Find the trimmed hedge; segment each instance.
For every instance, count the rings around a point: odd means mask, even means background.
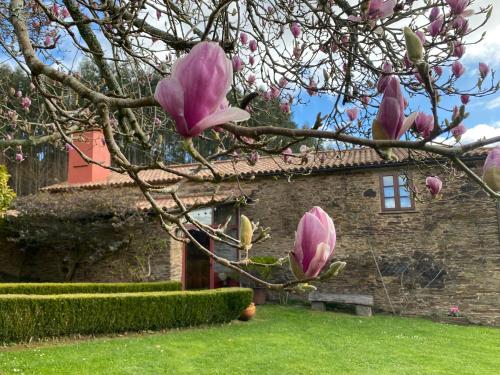
[[[164,281],[160,282],[149,282],[127,283],[0,283],[0,294],[28,294],[43,295],[60,294],[83,293],[121,293],[144,292],[167,291],[177,291],[181,290],[181,283],[178,281]]]
[[[104,294],[25,295],[0,295],[0,342],[25,341],[35,338],[49,337],[72,334],[91,334],[186,327],[204,324],[215,324],[227,322],[237,318],[243,309],[251,303],[253,290],[242,288],[224,288],[220,289],[197,291],[128,293]]]

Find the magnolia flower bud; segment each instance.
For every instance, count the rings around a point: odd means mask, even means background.
[[[328,214],[319,207],[314,207],[303,215],[296,230],[294,249],[289,255],[291,269],[297,279],[312,278],[316,277],[320,272],[333,254],[336,241],[336,235],[334,223]]]
[[[257,42],[255,40],[251,40],[249,43],[249,47],[251,51],[251,52],[255,52],[257,49]]]
[[[488,75],[490,70],[488,65],[482,62],[480,62],[479,65],[479,70],[481,79],[484,79]]]
[[[240,220],[240,243],[247,252],[252,246],[252,239],[254,230],[254,226],[250,220],[245,215],[241,215]]]
[[[442,182],[438,177],[434,176],[431,176],[426,178],[426,186],[429,191],[433,197],[436,197],[440,192],[442,188]]]
[[[465,126],[461,123],[458,126],[454,127],[451,131],[453,136],[458,143],[460,141],[462,136],[467,130]]]
[[[404,27],[404,34],[406,45],[408,57],[412,63],[417,64],[423,60],[423,49],[422,42],[418,36],[408,27]]]
[[[236,72],[240,72],[243,68],[244,67],[244,63],[242,59],[241,59],[239,55],[234,55],[232,59],[233,70]]]
[[[348,116],[348,117],[351,122],[356,120],[358,116],[359,111],[358,108],[354,107],[354,108],[347,109],[346,112]]]
[[[457,79],[461,77],[464,73],[465,72],[465,68],[462,63],[458,62],[460,61],[455,61],[452,65],[452,72]]]

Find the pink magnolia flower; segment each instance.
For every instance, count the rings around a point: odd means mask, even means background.
[[[326,161],[327,157],[326,152],[323,152],[319,154],[319,160],[321,164],[324,164]]]
[[[452,65],[452,72],[458,80],[464,73],[465,71],[465,67],[459,61],[455,61]]]
[[[288,81],[285,77],[281,77],[278,83],[279,87],[284,88],[288,83]]]
[[[442,75],[443,71],[442,67],[438,66],[434,66],[433,69],[434,73],[439,77]]]
[[[468,104],[470,100],[470,96],[466,94],[462,94],[464,95],[461,95],[461,101],[463,105],[467,105]]]
[[[415,33],[423,45],[424,43],[425,45],[426,41],[425,35],[421,30],[417,30]]]
[[[282,112],[287,114],[291,113],[291,111],[290,104],[288,102],[284,102],[280,104],[280,108],[282,111]]]
[[[48,35],[47,34],[44,40],[44,45],[45,47],[49,47],[52,43],[52,41],[51,37]]]
[[[22,151],[18,152],[17,152],[15,156],[15,160],[18,162],[21,162],[25,160],[24,156],[22,152]]]
[[[444,21],[443,17],[440,16],[433,21],[431,23],[428,27],[428,30],[430,34],[433,38],[439,35],[443,29]]]
[[[280,93],[280,92],[279,88],[273,85],[274,86],[271,86],[269,91],[270,95],[271,98],[275,98],[279,97]]]
[[[16,97],[21,98],[22,96],[23,95],[21,90],[18,90],[16,93]]]
[[[239,55],[234,55],[232,59],[233,70],[237,72],[241,71],[242,70],[244,66],[244,62],[243,61],[240,57]]]
[[[483,167],[483,181],[494,191],[498,193],[500,192],[500,145],[491,150],[488,154]]]
[[[65,7],[64,7],[61,12],[61,14],[63,18],[64,19],[70,16],[70,14],[67,8]]]
[[[464,13],[466,8],[469,4],[469,0],[446,0],[446,2],[449,6],[451,10],[451,13],[455,15],[459,15]]]
[[[158,9],[157,8],[156,13],[157,20],[161,20],[160,19],[162,15],[161,11]]]
[[[256,80],[256,76],[252,74],[250,74],[247,78],[247,82],[249,85],[253,85],[254,84]]]
[[[288,146],[282,153],[283,158],[284,162],[289,164],[293,161],[291,159],[293,154],[292,150]]]
[[[458,143],[460,141],[462,136],[467,130],[465,126],[462,123],[452,129],[451,131],[453,136]]]
[[[170,76],[160,81],[157,86],[154,97],[166,112],[174,119],[177,131],[181,136],[189,138],[198,136],[206,129],[231,121],[243,121],[249,119],[249,113],[241,109],[228,107],[226,95],[230,89],[233,72],[231,61],[226,57],[223,50],[216,42],[200,42],[188,54],[176,60],[172,68]]]
[[[249,56],[249,65],[252,66],[254,65],[255,61],[255,60],[254,56],[250,55],[252,56]]]
[[[257,42],[255,40],[251,40],[249,43],[249,47],[251,51],[251,52],[255,52],[257,49]]]
[[[419,112],[416,117],[415,120],[415,125],[418,132],[425,138],[429,137],[434,127],[434,117],[432,114],[428,115],[422,112]]]
[[[301,27],[299,23],[295,22],[291,24],[290,29],[294,38],[299,38],[301,34]]]
[[[336,233],[333,221],[328,214],[319,207],[316,206],[303,215],[298,225],[295,237],[294,249],[289,255],[291,269],[297,279],[312,278],[318,275],[333,255],[336,242]]]
[[[389,62],[384,62],[382,69],[385,74],[381,75],[377,83],[377,90],[379,93],[383,93],[390,79],[393,72],[393,67],[391,63]]]
[[[414,113],[407,118],[404,115],[404,100],[400,85],[399,79],[393,75],[389,80],[385,89],[382,101],[379,107],[376,119],[373,121],[372,134],[374,139],[382,139],[397,140],[406,132],[413,123],[418,113]]]
[[[29,110],[30,107],[32,103],[30,98],[28,97],[23,97],[21,100],[21,105],[23,109],[28,110]]]
[[[248,42],[248,36],[245,32],[241,32],[240,35],[240,40],[243,45],[246,45]]]
[[[479,64],[479,68],[480,76],[482,79],[486,78],[486,77],[489,73],[490,69],[488,65],[486,63],[480,62]]]
[[[438,18],[440,14],[440,11],[438,7],[433,7],[435,8],[432,8],[430,13],[429,16],[429,20],[432,22]]]
[[[368,11],[368,19],[380,19],[385,18],[391,16],[394,12],[394,8],[397,2],[393,0],[371,0],[370,5]]]
[[[52,6],[52,12],[55,17],[58,17],[59,15],[59,6],[55,1]]]
[[[258,152],[256,151],[252,151],[247,157],[247,161],[249,165],[253,166],[260,160],[260,156]]]
[[[370,103],[370,97],[365,95],[366,96],[362,96],[361,99],[362,104],[366,106]]]
[[[460,16],[455,17],[455,18],[452,23],[452,26],[455,30],[457,34],[462,35],[466,33],[468,31],[469,27],[469,21],[464,17],[460,15]]]
[[[308,86],[307,91],[307,92],[310,96],[314,96],[317,95],[317,84],[315,80],[313,79],[311,79]]]
[[[453,45],[453,56],[460,58],[464,55],[465,51],[465,47],[460,41],[456,41]]]
[[[154,125],[156,126],[160,126],[161,124],[161,120],[157,117],[155,117],[154,120]]]
[[[358,108],[354,107],[354,108],[347,109],[346,112],[348,116],[348,117],[351,122],[356,120],[358,116],[359,111]]]
[[[440,192],[442,188],[442,181],[436,176],[431,176],[426,178],[426,186],[429,191],[433,197],[436,197]]]

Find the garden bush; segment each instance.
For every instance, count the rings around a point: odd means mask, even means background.
[[[0,295],[5,294],[29,294],[44,295],[59,294],[82,293],[122,293],[143,292],[166,291],[177,291],[181,290],[181,283],[178,281],[164,281],[160,282],[119,283],[0,283]]]
[[[226,288],[220,289],[197,291],[121,293],[107,294],[22,295],[0,295],[0,342],[24,341],[36,338],[75,334],[90,334],[186,327],[204,324],[214,324],[228,322],[237,318],[243,309],[249,305],[252,299],[252,290],[243,288]]]

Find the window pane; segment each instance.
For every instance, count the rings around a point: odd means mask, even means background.
[[[202,208],[204,209],[200,209],[192,211],[189,215],[192,219],[196,220],[203,224],[210,225],[212,224],[212,209],[210,208]]]
[[[395,196],[395,192],[394,187],[384,187],[384,197],[393,197]]]
[[[400,200],[400,204],[401,208],[411,208],[411,199],[408,197],[402,197]]]
[[[401,186],[399,190],[399,193],[401,198],[404,197],[408,197],[410,196],[410,192],[408,188],[405,186]]]
[[[392,209],[390,208],[395,208],[395,199],[393,198],[385,198],[384,201],[385,208]]]
[[[395,185],[394,184],[394,180],[393,176],[383,176],[383,183],[384,187],[391,186]]]
[[[237,223],[237,212],[236,208],[232,205],[222,205],[224,206],[219,206],[214,209],[215,213],[215,224],[219,225],[225,224],[226,220],[230,217],[231,219],[229,223],[229,225],[236,225]]]
[[[406,177],[407,176],[401,175],[398,177],[398,181],[399,185],[406,185],[408,181]]]

